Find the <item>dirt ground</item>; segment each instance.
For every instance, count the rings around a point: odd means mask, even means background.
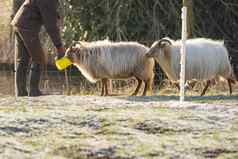
[[[177,96],[128,97],[124,96],[105,97],[91,96],[45,96],[32,98],[28,97],[15,99],[13,96],[4,96],[0,97],[0,158],[13,159],[23,159],[27,158],[40,159],[64,158],[81,159],[132,159],[163,158],[180,159],[203,158],[238,158],[238,96],[236,92],[233,96],[215,96],[199,97],[195,96],[187,98],[187,102],[180,104]]]

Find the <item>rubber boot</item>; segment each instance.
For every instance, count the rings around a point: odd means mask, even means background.
[[[41,68],[40,64],[34,63],[31,64],[30,75],[30,81],[29,96],[33,97],[37,96],[41,96],[42,94],[40,90],[39,91],[39,87],[41,72]]]
[[[28,93],[26,87],[27,71],[27,65],[23,63],[18,63],[16,73],[16,78],[17,92],[17,96],[28,96]]]

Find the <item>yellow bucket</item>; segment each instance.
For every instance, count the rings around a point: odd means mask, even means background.
[[[66,57],[60,58],[62,59],[56,60],[55,64],[56,62],[56,66],[58,70],[62,70],[66,68],[72,64],[72,63],[69,58],[65,56]]]

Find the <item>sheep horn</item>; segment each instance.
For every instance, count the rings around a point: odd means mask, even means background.
[[[171,45],[172,45],[171,41],[167,39],[162,39],[158,41],[158,45],[161,46],[162,42],[166,42],[170,44]]]

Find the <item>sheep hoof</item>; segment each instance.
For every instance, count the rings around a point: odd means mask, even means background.
[[[203,93],[199,96],[204,96],[206,94],[204,93]]]

